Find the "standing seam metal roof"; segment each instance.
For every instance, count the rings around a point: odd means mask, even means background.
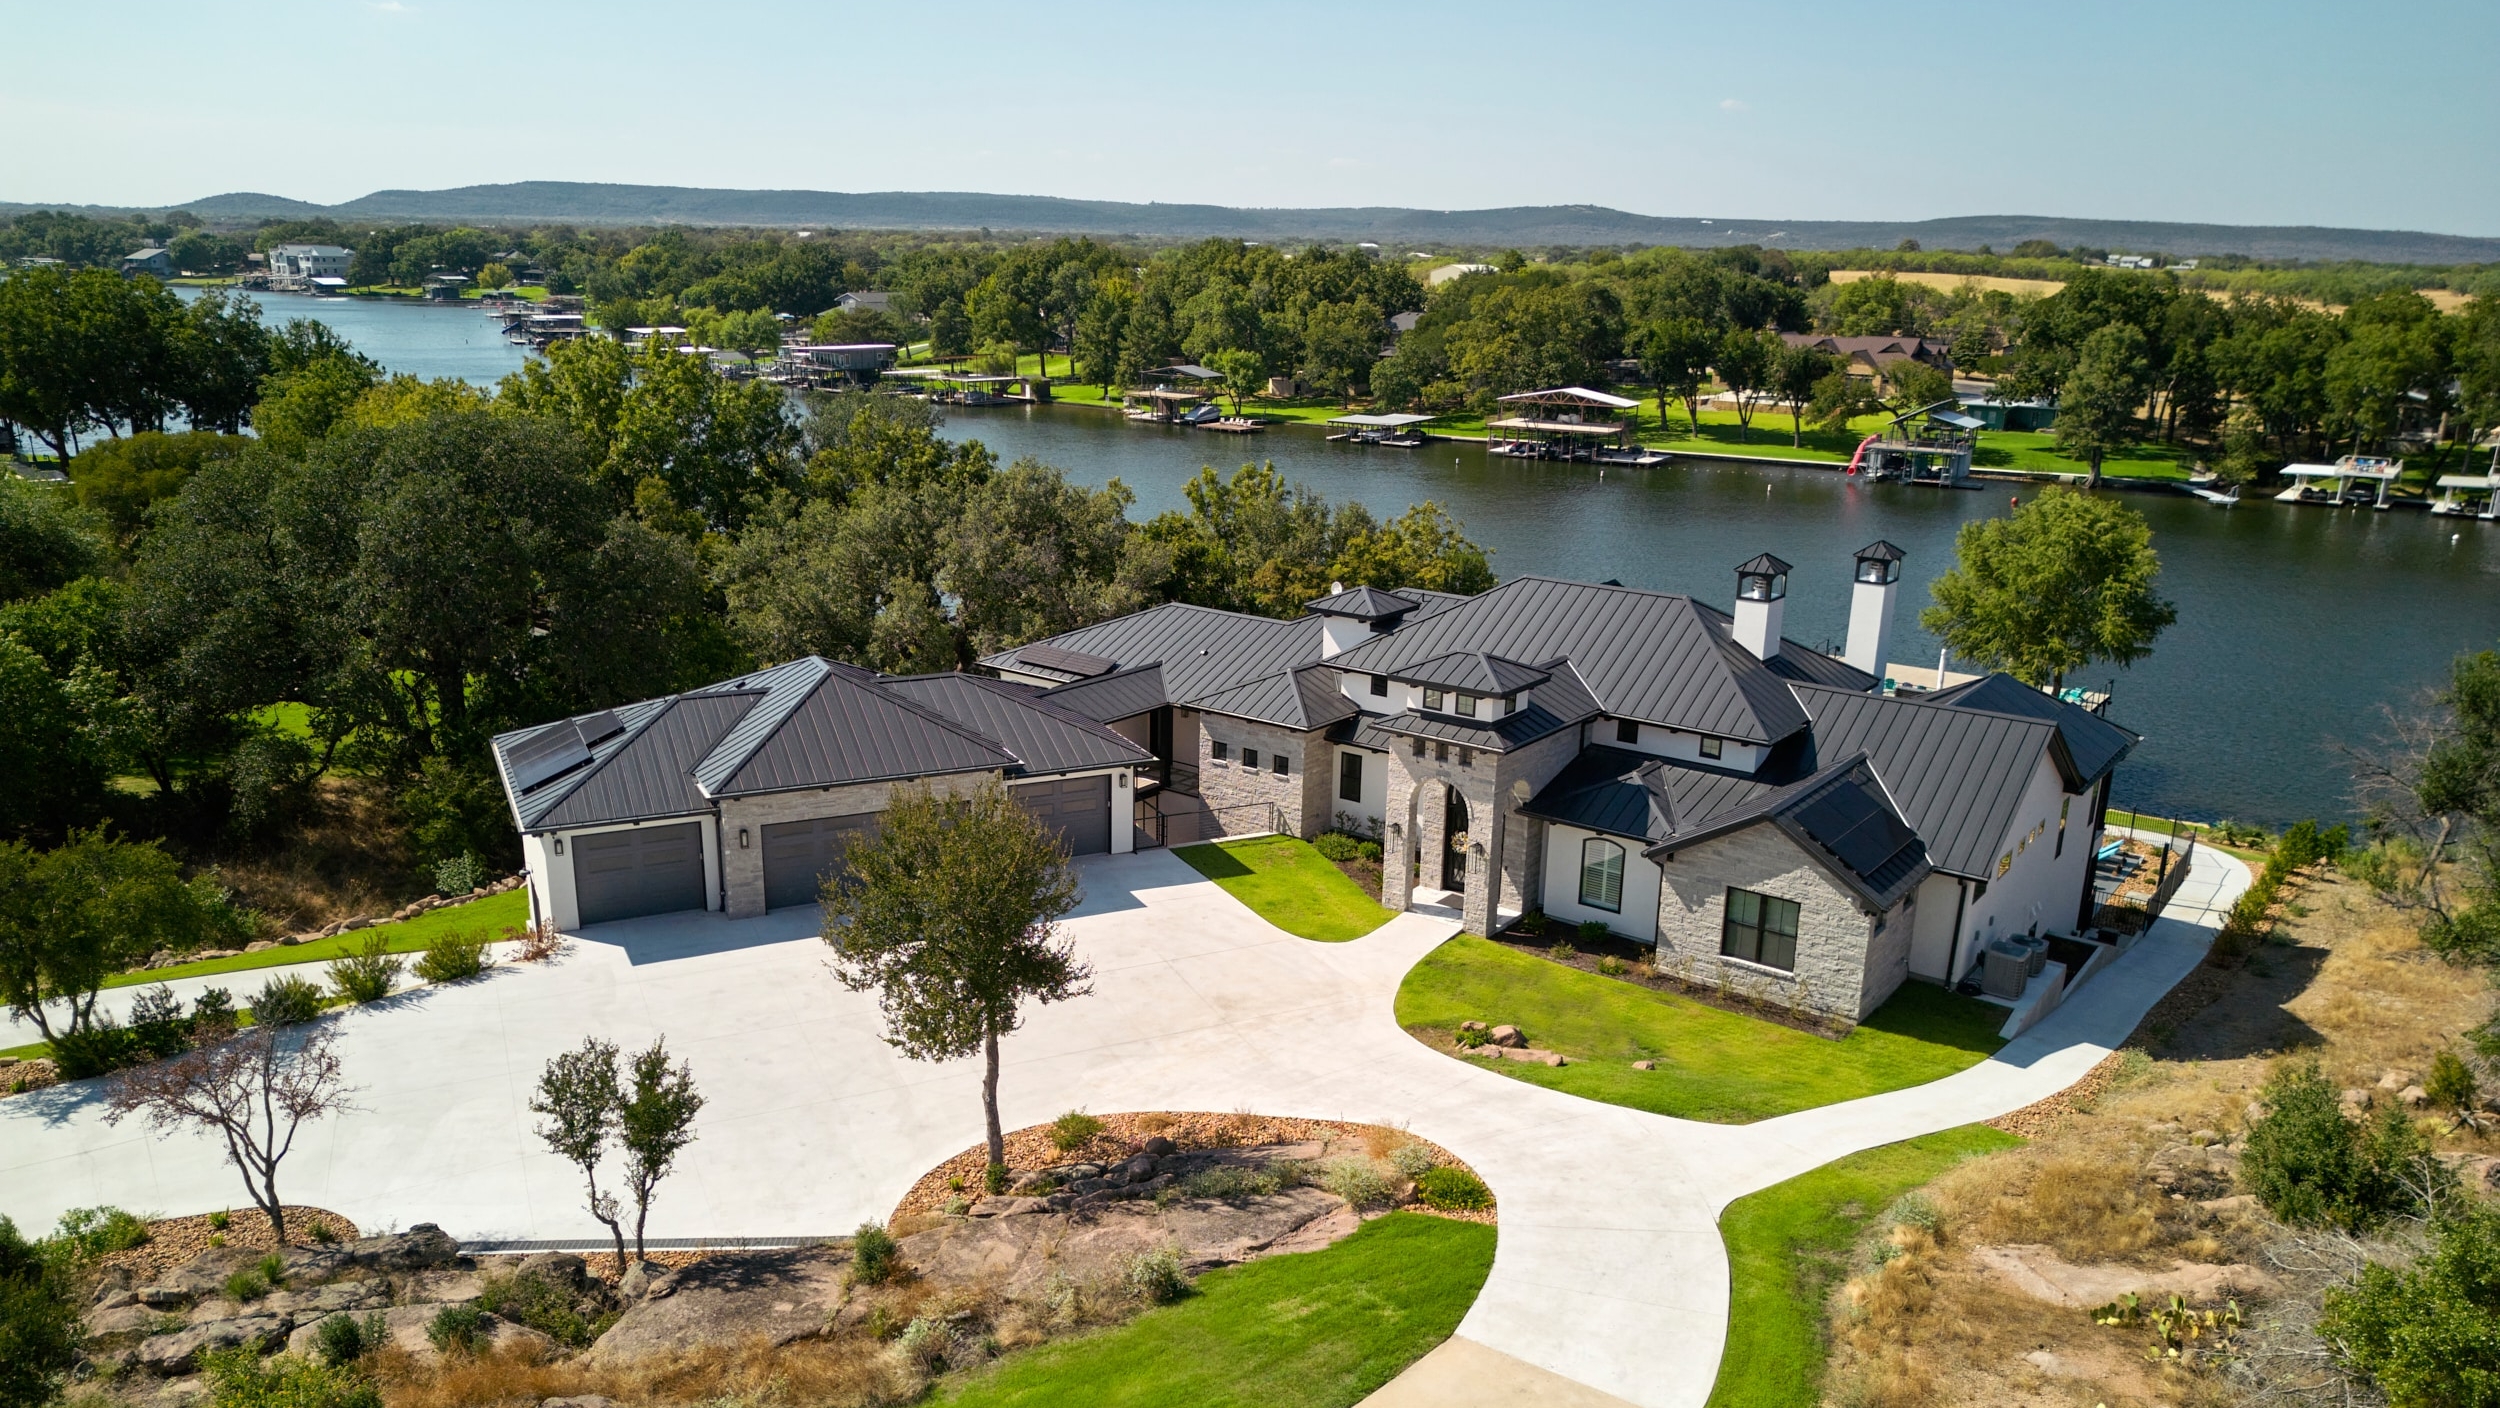
[[[1101,724],[1048,702],[1041,687],[958,673],[883,678],[880,689],[910,699],[988,737],[1002,741],[1028,773],[1050,773],[1133,764],[1151,759],[1150,752]]]
[[[2056,734],[2049,723],[1895,697],[1891,698],[1799,685],[1796,696],[1814,716],[1813,744],[1824,757],[1864,753],[1904,818],[1923,837],[1937,869],[1969,878],[1990,879],[2025,792]]]
[[[694,768],[763,696],[757,692],[679,697],[661,702],[663,708],[610,759],[599,764],[554,807],[538,811],[532,824],[551,828],[680,815],[706,809],[707,801],[693,779]]]

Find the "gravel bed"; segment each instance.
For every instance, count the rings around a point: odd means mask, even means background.
[[[223,1230],[213,1226],[210,1214],[148,1220],[149,1239],[145,1244],[99,1258],[103,1267],[127,1267],[136,1281],[144,1284],[217,1245],[262,1250],[276,1250],[265,1215],[256,1207],[227,1212],[228,1224]],[[353,1222],[327,1209],[284,1204],[289,1246],[316,1246],[325,1244],[313,1234],[316,1226],[328,1229],[333,1243],[351,1241],[362,1235]]]

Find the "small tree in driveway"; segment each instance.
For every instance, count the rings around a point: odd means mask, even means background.
[[[681,1061],[672,1071],[662,1040],[656,1040],[650,1048],[632,1057],[629,1086],[618,1108],[618,1139],[626,1158],[625,1180],[635,1203],[635,1256],[642,1257],[648,1210],[656,1185],[672,1171],[676,1155],[694,1139],[692,1121],[705,1102],[694,1086],[688,1066]]]
[[[847,874],[828,880],[823,891],[826,942],[834,949],[833,971],[850,990],[878,992],[888,1042],[914,1059],[934,1061],[984,1055],[983,1095],[989,1163],[995,1172],[1005,1167],[998,1103],[999,1038],[1021,1025],[1020,1004],[1029,996],[1047,1004],[1088,994],[1091,974],[1055,926],[1077,901],[1076,879],[1060,840],[992,779],[966,800],[941,799],[924,786],[897,789],[876,834],[846,852]]]
[[[622,1099],[614,1043],[586,1037],[579,1050],[558,1054],[547,1063],[529,1107],[544,1120],[536,1131],[552,1151],[581,1170],[586,1178],[590,1213],[612,1232],[620,1276],[627,1265],[618,1200],[598,1186],[598,1166],[616,1131]]]
[[[264,1025],[206,1043],[178,1057],[122,1072],[108,1089],[108,1123],[141,1114],[157,1129],[196,1128],[212,1131],[225,1141],[227,1159],[243,1174],[249,1197],[267,1216],[276,1244],[285,1245],[284,1213],[274,1179],[302,1124],[353,1108],[335,1049],[336,1024],[324,1020],[297,1025]]]

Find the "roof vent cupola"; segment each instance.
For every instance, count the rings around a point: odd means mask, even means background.
[[[1791,565],[1766,552],[1737,567],[1737,590],[1732,630],[1737,643],[1760,659],[1769,660],[1780,653],[1787,579]]]
[[[1881,681],[1886,671],[1901,564],[1905,556],[1900,548],[1880,539],[1856,552],[1845,662]]]
[[[1365,585],[1346,589],[1333,582],[1334,591],[1328,596],[1306,603],[1306,608],[1322,619],[1322,658],[1331,657],[1395,629],[1401,619],[1419,605],[1415,600]]]

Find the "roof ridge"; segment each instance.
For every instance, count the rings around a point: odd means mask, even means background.
[[[614,746],[605,757],[598,757],[592,747],[586,746],[585,751],[594,753],[588,766],[575,768],[560,776],[561,786],[555,790],[542,792],[530,799],[537,814],[542,817],[552,813],[591,779],[601,773],[650,727],[673,710],[681,696],[669,695],[653,701],[636,701],[636,704],[655,704],[659,706],[648,709],[640,720],[620,730]],[[526,731],[533,734],[558,725],[573,725],[586,715],[567,715]],[[505,772],[508,786],[510,776],[504,767],[500,749],[496,749],[498,772]],[[522,792],[514,791],[510,794],[514,809],[518,813]],[[631,709],[635,705],[618,706]]]
[[[846,682],[874,691],[876,695],[945,729],[969,740],[987,745],[1020,764],[1026,761],[1005,740],[993,738],[901,694],[883,687],[886,682],[878,677],[863,681],[846,680]]]

